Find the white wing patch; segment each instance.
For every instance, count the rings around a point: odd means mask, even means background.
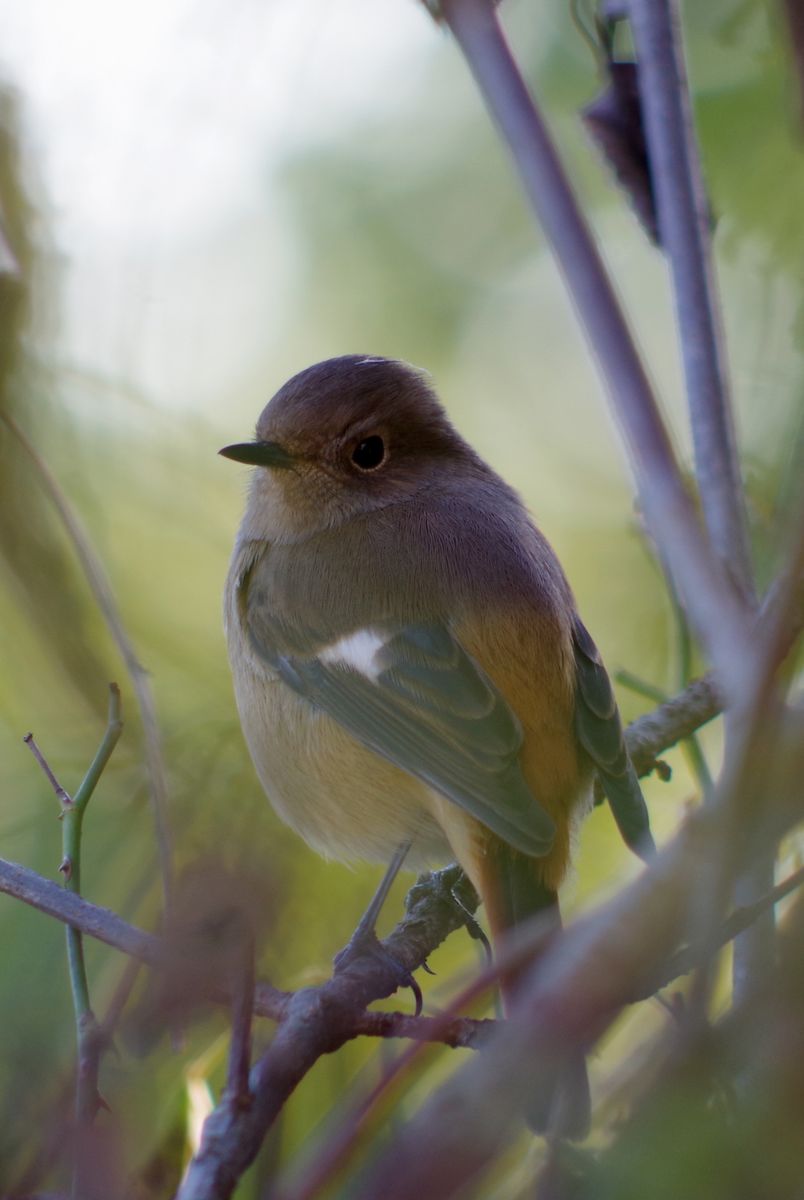
[[[376,665],[375,657],[385,644],[384,640],[375,630],[363,629],[355,632],[326,647],[318,656],[325,664],[347,666],[363,675],[372,681],[376,681],[380,673],[380,668]]]

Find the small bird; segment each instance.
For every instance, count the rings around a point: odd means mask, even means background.
[[[518,497],[455,430],[423,372],[399,361],[352,354],[315,364],[291,378],[261,412],[254,441],[227,447],[220,454],[256,467],[225,588],[225,624],[239,717],[259,778],[278,815],[327,858],[388,862],[406,845],[408,866],[423,869],[456,858],[481,896],[495,940],[537,912],[559,924],[557,890],[568,868],[574,826],[589,806],[592,776],[597,771],[625,841],[644,856],[652,847],[646,806],[627,753],[611,685],[557,558]],[[559,1080],[545,1079],[528,1116],[536,1129],[555,1129],[558,1107],[565,1136],[584,1136],[589,1120],[588,1084],[582,1060]],[[504,998],[515,1001],[517,980],[503,980]]]

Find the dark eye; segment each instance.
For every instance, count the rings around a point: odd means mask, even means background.
[[[361,471],[372,471],[381,465],[385,458],[385,445],[383,439],[377,434],[366,438],[357,444],[352,453],[352,461]]]

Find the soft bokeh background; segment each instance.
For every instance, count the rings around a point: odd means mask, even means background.
[[[323,863],[275,820],[257,785],[237,726],[221,630],[220,593],[243,496],[246,471],[215,457],[220,445],[248,437],[260,408],[291,372],[328,355],[356,351],[400,356],[427,368],[459,428],[523,494],[564,561],[584,615],[611,669],[626,667],[662,690],[681,683],[676,620],[640,534],[628,472],[598,381],[551,258],[529,220],[515,180],[454,47],[414,0],[141,0],[3,1],[1,198],[8,243],[2,257],[2,401],[51,468],[102,559],[157,700],[170,786],[170,817],[179,869],[203,858],[209,875],[233,869],[265,917],[260,972],[284,988],[322,978],[377,882],[378,869]],[[0,854],[55,877],[61,849],[55,801],[20,738],[31,727],[66,788],[74,789],[101,733],[107,680],[120,680],[128,721],[123,741],[93,801],[88,820],[83,883],[87,896],[144,925],[156,919],[159,901],[155,845],[134,695],[61,527],[16,439],[0,424],[1,571]],[[687,4],[689,46],[699,125],[717,225],[716,249],[760,576],[769,574],[801,416],[804,165],[782,19],[756,0]],[[505,14],[617,278],[684,456],[688,443],[665,269],[591,151],[576,114],[597,88],[594,60],[562,0],[514,0]],[[40,1160],[63,1115],[73,1058],[73,1027],[61,928],[35,913],[0,897],[0,1186],[64,1185],[58,1162],[49,1174]],[[103,1069],[103,1092],[124,1129],[122,1152],[143,1196],[166,1196],[222,1074],[224,1022],[210,1015],[172,1046],[129,1025]],[[320,1063],[303,1085],[238,1196],[255,1197],[274,1171],[307,1154],[343,1094],[375,1080],[389,1049],[361,1043]],[[603,810],[587,821],[564,905],[569,916],[636,871]],[[615,1089],[618,1066],[667,1016],[644,1005],[619,1026],[591,1067],[599,1096]],[[672,784],[646,784],[656,830],[669,833],[697,788],[677,751]],[[434,959],[427,1002],[439,1006],[477,951],[459,936]],[[113,951],[87,949],[95,1006],[104,1012],[125,964]],[[410,1105],[456,1058],[444,1051],[409,1094]],[[524,1168],[508,1162],[494,1195],[519,1195]],[[631,718],[647,703],[622,690],[622,710]],[[401,886],[384,914],[388,924],[400,913]],[[718,729],[703,739],[716,766]]]

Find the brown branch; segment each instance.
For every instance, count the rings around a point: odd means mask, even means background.
[[[655,768],[658,756],[693,734],[723,711],[723,696],[711,674],[692,681],[681,693],[640,717],[628,726],[625,736],[631,758],[637,773],[641,776],[647,775]]]
[[[355,1036],[367,1036],[388,1039],[403,1039],[415,1042],[433,1042],[442,1044],[450,1048],[477,1049],[498,1026],[497,1020],[462,1017],[452,1017],[445,1019],[438,1017],[416,1017],[399,1012],[366,1011],[354,1017]]]
[[[23,741],[30,749],[52,787],[60,804],[67,806],[72,803],[71,797],[59,782],[51,768],[44,754],[34,739],[33,733],[30,732],[23,737]]]
[[[115,948],[132,957],[155,966],[160,960],[162,943],[159,938],[129,924],[111,910],[94,904],[75,893],[70,892],[28,868],[0,858],[0,892],[16,898],[63,923],[71,925],[84,934]]]

